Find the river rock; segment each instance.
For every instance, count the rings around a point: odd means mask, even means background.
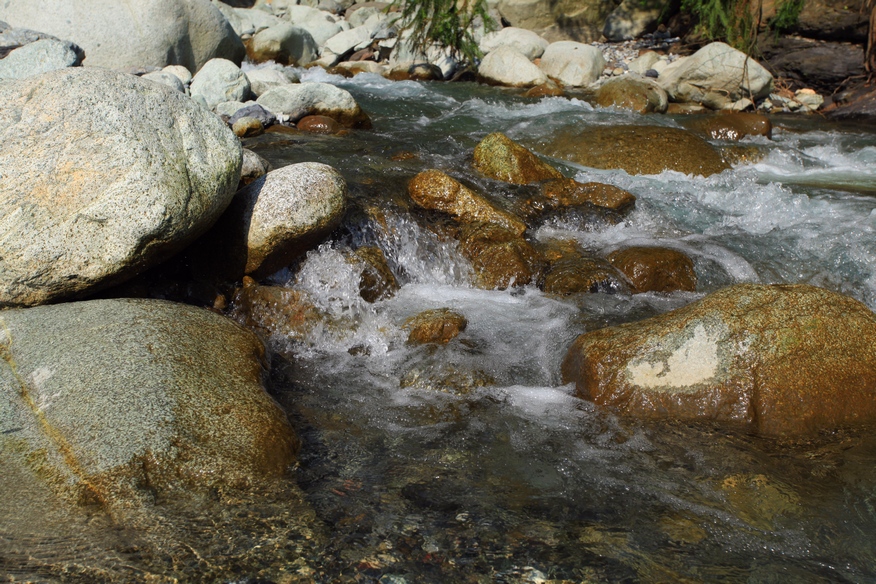
[[[684,253],[675,249],[658,247],[632,246],[612,252],[607,258],[610,263],[627,277],[632,284],[634,293],[652,292],[696,291],[697,280],[692,260]]]
[[[611,13],[605,21],[603,34],[610,42],[620,42],[635,39],[648,32],[652,32],[657,28],[657,24],[665,5],[661,0],[623,0]]]
[[[600,86],[596,93],[595,99],[597,104],[604,107],[612,106],[629,109],[642,114],[649,113],[665,113],[668,106],[668,96],[661,86],[652,79],[630,74],[610,79]]]
[[[335,120],[329,117],[320,115],[310,115],[299,120],[296,126],[299,130],[311,133],[333,135],[344,131],[344,128]]]
[[[261,96],[273,87],[281,86],[299,82],[298,77],[288,69],[278,67],[277,68],[269,67],[264,67],[247,71],[246,75],[250,83],[251,91],[256,97]]]
[[[560,41],[551,44],[546,48],[539,66],[546,75],[565,86],[587,86],[598,79],[606,65],[602,52],[596,47],[572,41]]]
[[[220,10],[229,22],[237,35],[242,37],[246,35],[250,37],[260,31],[282,23],[283,20],[265,11],[257,9],[251,9],[236,7],[231,7],[218,0],[214,0],[214,3]]]
[[[371,31],[366,26],[361,26],[340,32],[325,42],[324,47],[334,54],[340,57],[366,47],[371,44]]]
[[[540,186],[540,192],[542,196],[553,203],[554,208],[590,205],[619,212],[624,212],[629,210],[635,205],[636,197],[630,192],[615,186],[596,182],[581,183],[570,178],[560,178],[543,182]]]
[[[212,59],[204,65],[193,78],[190,87],[190,93],[193,98],[200,96],[205,102],[209,109],[213,109],[220,103],[231,101],[245,102],[248,98],[250,93],[250,83],[246,76],[237,65],[230,61],[223,59]]]
[[[260,31],[254,35],[247,44],[247,55],[252,62],[257,63],[268,61],[275,61],[284,65],[298,66],[302,67],[308,65],[319,56],[319,47],[309,32],[303,28],[285,22]]]
[[[18,79],[69,67],[75,67],[81,65],[84,55],[81,49],[74,44],[69,42],[51,39],[41,39],[11,51],[6,57],[0,60],[0,79]]]
[[[573,242],[550,242],[544,251],[550,265],[544,278],[543,289],[546,293],[562,296],[581,293],[608,293],[629,292],[629,287],[623,275],[605,260],[586,254]]]
[[[536,98],[551,97],[560,97],[565,94],[562,86],[548,78],[548,81],[543,84],[528,89],[523,95],[526,97]]]
[[[351,94],[343,89],[327,83],[305,82],[272,88],[258,98],[257,103],[276,115],[284,115],[294,122],[308,115],[323,115],[333,118],[346,127],[371,128],[371,122],[367,115],[360,107]]]
[[[363,264],[363,270],[360,276],[359,287],[360,296],[367,302],[372,303],[392,297],[401,287],[392,271],[382,250],[375,246],[363,246],[354,251],[354,257]]]
[[[543,270],[543,257],[516,231],[496,223],[467,223],[462,226],[460,237],[460,251],[471,263],[475,273],[475,284],[484,289],[504,289],[510,286],[522,286],[538,280]]]
[[[714,109],[721,109],[743,98],[757,100],[768,96],[773,86],[773,77],[763,66],[740,51],[720,42],[713,42],[700,49],[688,58],[678,60],[666,68],[659,76],[658,82],[666,91],[672,101],[701,103]]]
[[[282,475],[294,460],[299,444],[283,412],[265,391],[262,381],[267,362],[261,341],[230,320],[204,309],[157,300],[114,299],[70,303],[0,312],[0,438],[5,464],[14,463],[43,480],[59,495],[71,502],[97,501],[110,508],[186,491],[255,486],[269,477]]]
[[[185,87],[189,86],[193,77],[192,73],[186,68],[180,65],[168,65],[162,69],[162,72],[170,73],[177,77]]]
[[[261,135],[264,131],[264,127],[259,119],[252,117],[245,116],[243,117],[239,117],[232,125],[232,131],[240,138],[246,138]]]
[[[803,5],[792,31],[803,38],[857,44],[866,45],[869,16],[864,3],[860,2],[849,2],[842,0],[808,0]]]
[[[344,30],[344,25],[331,14],[326,11],[303,5],[297,6],[290,6],[288,12],[288,17],[291,23],[308,31],[311,35],[318,47],[324,46],[327,41]]]
[[[234,294],[230,316],[242,325],[256,333],[263,339],[279,338],[283,339],[304,340],[321,319],[321,315],[313,304],[308,301],[305,294],[297,290],[276,286],[268,286],[260,285],[252,278],[245,276],[242,280],[242,285]]]
[[[617,4],[611,1],[573,0],[499,0],[496,6],[503,20],[508,22],[511,26],[518,27],[533,31],[549,41],[573,40],[586,43],[600,40],[605,20]]]
[[[845,42],[817,41],[795,37],[783,36],[776,39],[771,35],[763,35],[765,38],[758,42],[758,48],[762,55],[765,63],[776,77],[788,79],[794,82],[830,95],[850,77],[866,75],[864,67],[864,46]]]
[[[530,151],[510,139],[502,133],[497,132],[487,135],[475,148],[473,158],[474,169],[491,178],[517,184],[525,184],[550,179],[562,178],[564,176],[558,170],[540,159]]]
[[[478,77],[485,82],[504,86],[517,87],[530,87],[540,85],[547,81],[546,75],[524,55],[512,47],[503,45],[487,54],[483,59],[478,67]]]
[[[726,421],[769,436],[801,436],[848,424],[876,423],[876,317],[867,307],[852,298],[807,285],[765,285],[743,284],[720,290],[684,308],[646,320],[590,332],[579,337],[571,347],[562,367],[564,380],[575,383],[579,396],[624,414],[646,418]]]
[[[250,102],[250,104],[241,104],[230,117],[228,121],[232,125],[241,118],[246,117],[250,117],[259,120],[264,127],[269,127],[277,122],[276,116],[257,103]],[[217,108],[217,112],[220,113],[220,108]]]
[[[0,83],[0,134],[4,146],[0,154],[0,216],[4,217],[0,230],[3,252],[0,261],[0,306],[33,305],[85,293],[120,282],[176,253],[209,228],[229,204],[239,179],[241,159],[240,142],[219,119],[176,91],[126,74],[94,68],[70,68],[14,82]]]
[[[142,78],[161,84],[181,93],[186,94],[186,87],[177,75],[162,70],[144,74]]]
[[[251,150],[243,147],[242,166],[239,187],[242,187],[265,175],[273,169],[269,161]]]
[[[221,12],[207,0],[142,0],[131,3],[120,3],[114,0],[3,0],[2,18],[13,26],[38,30],[75,43],[85,51],[84,65],[122,70],[133,67],[154,66],[159,68],[171,64],[183,65],[192,71],[198,71],[211,58],[224,58],[239,64],[245,55],[241,41]]]
[[[685,127],[712,139],[719,140],[737,141],[746,136],[760,136],[771,137],[772,125],[771,121],[766,115],[746,112],[730,112],[713,115],[701,116],[686,119],[682,121]]]
[[[541,57],[549,43],[537,34],[529,30],[515,27],[506,27],[500,30],[486,34],[479,43],[480,49],[485,55],[502,46],[509,46],[531,60]]]
[[[408,186],[409,195],[416,204],[425,209],[440,211],[448,214],[461,224],[482,223],[499,225],[517,236],[523,235],[526,225],[517,217],[495,206],[483,197],[443,172],[436,170],[427,170],[416,175],[410,182]]]
[[[600,126],[592,127],[580,134],[562,133],[547,139],[539,150],[547,155],[568,160],[588,167],[608,169],[619,168],[631,174],[657,174],[667,169],[684,173],[707,176],[726,170],[729,166],[709,143],[688,131],[675,128],[651,126]]]
[[[403,328],[409,329],[408,344],[446,344],[456,337],[466,329],[468,322],[464,315],[447,308],[427,310],[412,317],[404,323]]]

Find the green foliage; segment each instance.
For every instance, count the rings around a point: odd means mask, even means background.
[[[398,8],[401,14],[402,30],[410,31],[409,41],[415,50],[424,53],[433,43],[448,48],[454,58],[471,65],[476,64],[482,55],[472,34],[473,25],[476,19],[481,18],[489,30],[492,20],[488,17],[486,0],[393,0],[390,8]]]
[[[786,30],[794,26],[806,0],[786,0],[777,2],[777,15],[768,22],[761,22],[761,0],[682,0],[681,8],[700,17],[698,32],[709,40],[722,40],[740,50],[750,52],[753,48],[760,28],[768,28],[775,31]]]

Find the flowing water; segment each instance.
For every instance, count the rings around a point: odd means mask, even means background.
[[[773,138],[747,138],[742,143],[765,155],[707,179],[670,172],[642,177],[551,161],[569,177],[617,185],[637,195],[636,208],[619,223],[588,216],[552,217],[530,233],[534,239],[573,239],[599,256],[631,244],[657,244],[682,250],[693,258],[699,282],[696,294],[585,294],[559,299],[530,286],[488,291],[473,288],[471,268],[453,242],[442,238],[409,209],[405,183],[420,170],[437,167],[479,189],[499,205],[512,206],[516,188],[482,178],[469,168],[472,149],[488,132],[501,131],[530,148],[560,129],[640,123],[678,127],[680,119],[593,107],[579,98],[526,99],[512,91],[470,84],[391,82],[367,73],[348,80],[310,69],[302,79],[332,82],[351,91],[372,119],[375,129],[338,136],[268,133],[245,144],[278,166],[305,161],[326,162],[341,171],[350,186],[351,207],[342,229],[298,264],[273,276],[273,282],[301,290],[332,322],[301,337],[274,335],[273,393],[289,414],[304,443],[295,478],[322,534],[318,544],[294,548],[282,526],[284,496],[235,503],[251,532],[210,516],[215,541],[201,549],[193,572],[167,559],[183,580],[363,582],[876,582],[876,435],[861,429],[831,432],[804,443],[781,443],[710,425],[639,422],[618,418],[578,398],[560,379],[559,365],[570,342],[583,331],[664,313],[735,282],[809,283],[845,293],[876,309],[876,132],[862,125],[834,125],[816,117],[776,119]],[[359,296],[359,274],[350,251],[364,244],[380,246],[402,287],[394,297],[371,304]],[[406,345],[405,320],[428,308],[450,308],[466,316],[469,327],[444,347]],[[207,570],[206,548],[237,568]],[[233,560],[261,547],[256,560]]]

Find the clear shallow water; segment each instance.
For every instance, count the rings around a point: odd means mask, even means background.
[[[343,229],[293,270],[278,273],[275,282],[302,290],[340,326],[317,328],[304,342],[275,336],[277,394],[306,441],[297,479],[329,531],[334,551],[315,561],[320,577],[389,582],[487,582],[594,581],[859,582],[876,580],[876,439],[863,431],[828,434],[806,444],[780,444],[709,426],[640,423],[617,419],[579,399],[559,380],[559,364],[572,338],[588,329],[640,319],[675,308],[735,282],[810,283],[846,293],[876,309],[876,135],[861,127],[832,125],[818,119],[777,119],[772,141],[757,137],[742,142],[767,152],[762,159],[705,179],[671,172],[648,176],[585,168],[553,160],[569,177],[618,185],[638,196],[635,210],[617,225],[591,219],[551,220],[529,234],[536,239],[574,239],[600,256],[630,244],[657,244],[681,249],[693,258],[699,281],[697,293],[626,295],[587,294],[567,299],[550,298],[532,286],[509,291],[485,291],[472,288],[470,269],[452,242],[443,241],[409,213],[405,183],[420,170],[438,168],[477,187],[500,205],[510,206],[515,188],[482,178],[469,169],[472,148],[489,132],[500,131],[530,147],[561,128],[634,123],[679,126],[679,119],[591,107],[582,98],[528,100],[506,90],[466,84],[393,83],[367,74],[348,80],[311,69],[302,80],[329,81],[350,90],[372,118],[375,129],[346,136],[264,135],[248,145],[277,165],[313,160],[332,164],[346,176],[354,204]],[[358,273],[348,262],[349,250],[364,244],[380,246],[403,287],[394,298],[369,305],[358,296]],[[403,321],[424,309],[447,307],[466,315],[469,328],[447,346],[409,347]],[[393,158],[404,151],[417,155],[412,159]]]

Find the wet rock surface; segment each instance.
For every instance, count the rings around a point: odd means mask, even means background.
[[[666,248],[637,246],[620,249],[608,255],[608,262],[623,273],[632,284],[634,293],[654,291],[654,292],[695,291],[697,279],[692,260],[685,254],[677,250]]]
[[[488,177],[516,184],[526,184],[544,180],[562,178],[562,174],[555,168],[544,162],[524,147],[511,140],[502,133],[494,133],[485,137],[474,149],[473,160],[474,168]]]
[[[410,318],[404,323],[404,327],[410,331],[407,341],[410,344],[424,344],[428,343],[445,344],[451,341],[466,329],[467,321],[464,315],[449,309],[434,309],[425,311]]]
[[[772,122],[766,115],[746,112],[732,112],[686,119],[681,122],[688,129],[704,136],[710,139],[732,141],[738,141],[747,136],[763,136],[770,138],[772,134]]]
[[[564,379],[575,382],[580,396],[627,415],[648,418],[713,420],[741,425],[768,436],[799,436],[850,424],[863,424],[876,422],[876,358],[871,347],[876,335],[876,318],[870,310],[853,299],[815,287],[803,285],[744,285],[728,287],[684,308],[649,320],[587,333],[576,340],[563,364]]]

